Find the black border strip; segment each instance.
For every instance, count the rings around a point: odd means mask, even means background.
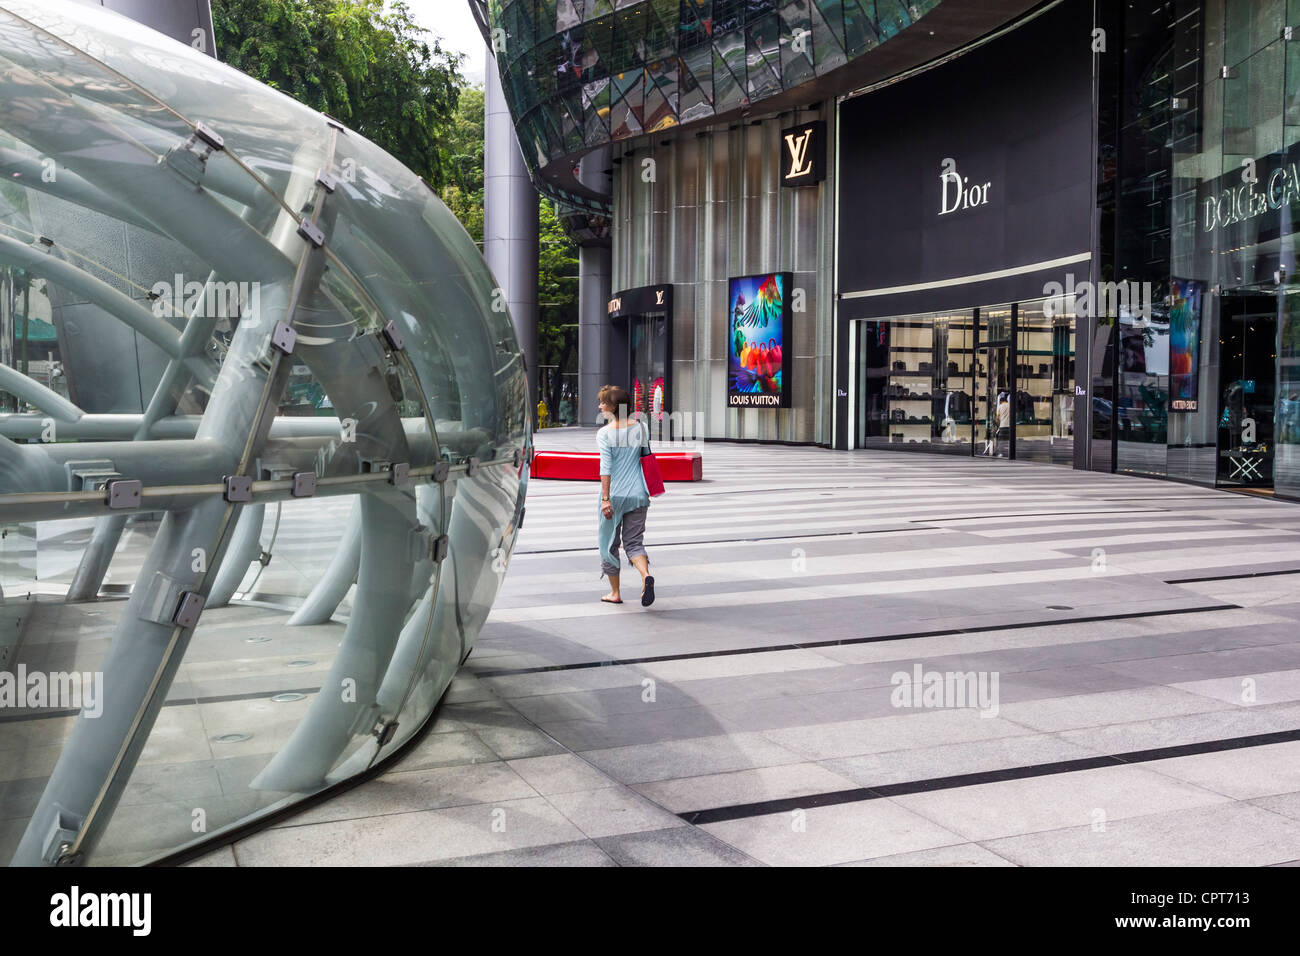
[[[1063,761],[919,780],[745,804],[683,812],[676,815],[687,823],[697,825],[735,820],[791,811],[993,783],[1168,759],[1180,757],[1300,741],[1300,729],[1275,732]]]
[[[531,667],[491,669],[469,672],[480,679],[564,671],[665,662],[837,646],[845,646],[920,638],[969,634],[1070,624],[1089,623],[1240,609],[1237,604],[1220,604],[1200,607],[1177,608],[1122,614],[1101,615],[975,626],[872,636],[731,649],[623,659],[612,659]]]
[[[1200,577],[1165,580],[1165,584],[1173,585],[1224,580],[1233,580],[1260,577],[1295,574],[1300,574],[1300,568],[1292,569],[1260,571],[1226,575],[1217,575]]]

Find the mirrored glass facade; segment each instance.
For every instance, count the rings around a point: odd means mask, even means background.
[[[1102,218],[1102,266],[1105,277],[1151,284],[1152,319],[1119,313],[1097,330],[1092,386],[1111,414],[1093,419],[1094,468],[1113,460],[1116,469],[1253,492],[1300,498],[1300,430],[1293,426],[1300,403],[1295,327],[1297,292],[1294,225],[1300,209],[1296,164],[1300,159],[1300,117],[1295,108],[1300,82],[1299,4],[1285,0],[1208,0],[1204,3],[1176,2],[1146,11],[1103,9],[1100,21],[1127,36],[1123,62],[1102,60],[1099,195]]]
[[[492,309],[493,281],[471,238],[417,176],[362,137],[211,59],[118,16],[63,2],[0,0],[0,715],[0,860],[18,865],[135,863],[157,858],[293,804],[383,762],[423,727],[476,638],[500,585],[523,514],[529,444],[526,374],[508,313]]]
[[[534,167],[601,145],[664,130],[754,104],[827,74],[886,42],[939,5],[938,0],[648,0],[491,0],[487,3],[494,50],[526,159]]]

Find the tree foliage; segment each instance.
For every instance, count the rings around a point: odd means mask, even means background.
[[[556,366],[550,372],[550,381],[539,380],[539,390],[543,390],[552,418],[558,416],[565,373],[576,371],[577,355],[579,263],[577,246],[566,232],[551,201],[542,198],[539,213],[539,298],[538,366]],[[576,404],[576,377],[570,376],[567,380]]]
[[[444,184],[448,164],[443,141],[456,109],[462,80],[458,70],[463,56],[443,50],[437,38],[418,27],[405,3],[396,2],[386,14],[382,0],[211,0],[217,55],[225,62],[317,110],[338,119],[391,153],[436,188]]]
[[[481,249],[484,232],[484,90],[479,87],[465,87],[460,90],[456,112],[449,127],[445,142],[448,162],[446,183],[441,190],[441,197]]]

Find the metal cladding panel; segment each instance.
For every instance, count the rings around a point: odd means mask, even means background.
[[[827,238],[830,204],[825,187],[795,190],[779,188],[781,132],[789,117],[768,117],[757,123],[718,128],[625,154],[615,173],[615,290],[667,283],[674,285],[673,354],[675,411],[701,414],[703,433],[711,437],[811,442],[819,440],[818,423],[822,416],[825,355],[818,349],[830,339],[829,253],[833,246]],[[790,357],[797,408],[729,414],[725,404],[729,278],[780,271],[793,272],[804,310],[794,315]],[[658,182],[642,181],[640,159],[653,156]],[[697,372],[687,387],[677,370],[682,362],[693,362]],[[815,119],[819,111],[805,111]]]

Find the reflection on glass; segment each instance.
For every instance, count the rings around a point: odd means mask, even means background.
[[[364,771],[420,729],[475,642],[513,549],[524,503],[528,430],[527,383],[509,315],[492,310],[494,282],[468,235],[419,178],[362,138],[205,56],[118,16],[58,1],[0,0],[0,527],[0,618],[4,669],[50,675],[66,696],[23,702],[0,725],[0,861],[23,865],[140,863],[236,827]],[[199,119],[225,139],[219,150],[195,128]]]

